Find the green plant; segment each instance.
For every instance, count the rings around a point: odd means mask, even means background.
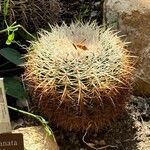
[[[14,71],[14,72],[21,68],[22,64],[23,66],[24,60],[25,59],[23,59],[21,54],[17,51],[11,48],[4,48],[0,50],[0,55],[6,59],[7,61],[1,64],[0,65],[0,71],[1,75],[3,73]],[[9,77],[5,77],[4,80],[6,91],[7,94],[18,99],[22,100],[27,98],[27,95],[25,91],[24,87],[20,78],[14,75],[14,76]],[[8,67],[4,67],[6,66],[10,64],[11,64],[11,63],[17,66],[13,68]]]
[[[5,21],[8,14],[9,8],[9,4],[10,0],[3,0],[2,8],[4,8],[2,10],[4,18]]]
[[[33,114],[19,109],[9,106],[7,107],[10,109],[16,111],[28,116],[33,118],[40,122],[41,124],[44,128],[44,129],[48,135],[48,136],[52,136],[54,141],[56,142],[56,140],[52,130],[51,129],[48,125],[48,122],[42,117],[38,115]]]
[[[12,48],[8,47],[6,48],[4,48],[0,49],[0,55],[8,61],[1,63],[0,66],[0,73],[3,73],[11,71],[15,71],[22,68],[24,61],[23,55],[18,51]],[[7,95],[11,96],[17,98],[15,99],[24,100],[28,98],[28,97],[21,78],[15,75],[15,73],[14,72],[14,76],[6,77],[4,78],[5,88]],[[7,32],[8,37],[5,44],[10,45],[13,43],[17,43],[19,42],[15,41],[15,35],[16,31],[20,28],[26,33],[33,39],[35,39],[35,37],[26,30],[22,25],[18,24],[15,22],[13,23],[9,26],[6,19],[8,14],[9,4],[9,0],[4,0],[3,7],[4,22],[5,22],[6,27],[7,28],[0,31],[0,34]],[[53,133],[51,129],[48,125],[48,123],[45,119],[40,116],[21,110],[15,108],[10,106],[8,106],[8,108],[13,110],[24,114],[34,118],[35,119],[36,119],[41,123],[48,135],[53,137],[54,141],[56,141]],[[10,68],[6,67],[6,66],[10,64],[12,64],[16,66],[17,67]],[[5,69],[2,68],[4,68],[5,66]]]
[[[15,21],[12,25],[9,26],[7,23],[7,21],[5,21],[6,25],[6,29],[1,30],[0,33],[2,33],[7,32],[8,36],[7,41],[6,39],[6,44],[9,45],[13,42],[14,42],[15,34],[16,31],[20,28],[22,28],[25,32],[26,33],[34,39],[36,38],[26,30],[22,25],[18,24],[17,25]]]
[[[120,37],[115,33],[109,29],[101,28],[94,22],[92,23],[85,23],[77,22],[67,26],[65,23],[61,26],[51,27],[51,32],[45,31],[40,32],[40,36],[37,40],[32,42],[26,55],[25,72],[24,77],[31,91],[35,103],[39,108],[43,114],[49,118],[49,120],[54,122],[58,125],[68,130],[83,131],[90,125],[91,131],[96,131],[110,124],[112,120],[113,120],[120,116],[123,112],[129,95],[133,69],[132,61],[133,61],[128,51],[125,47],[126,43],[121,41]]]
[[[7,16],[9,15],[9,11],[10,3],[9,5],[10,1],[8,0],[4,0],[3,3],[2,7],[3,9],[2,8],[4,20],[6,27],[7,28],[2,30],[1,29],[0,34],[6,32],[7,32],[8,36],[6,43],[8,45],[9,45],[14,41],[15,35],[15,31],[16,31],[20,28],[24,29],[22,30],[24,31],[34,39],[35,37],[26,30],[22,25],[18,24],[16,24],[16,21],[9,26],[7,20]]]
[[[20,66],[23,65],[24,61],[23,57],[22,59],[22,54],[16,50],[12,48],[2,48],[0,51],[0,55],[8,61],[0,62],[3,64],[0,64],[0,73],[2,74],[10,72],[19,70],[23,67]],[[35,37],[26,30],[22,25],[16,24],[16,22],[15,22],[9,26],[7,22],[7,17],[9,13],[9,0],[4,0],[3,3],[3,12],[4,20],[6,27],[6,29],[0,30],[0,34],[1,34],[6,32],[8,36],[6,42],[7,45],[9,45],[13,43],[17,43],[18,44],[20,42],[15,41],[15,32],[18,31],[19,28],[24,29],[22,30],[34,39]],[[25,99],[27,98],[27,94],[26,93],[22,82],[20,78],[15,75],[15,72],[13,77],[5,77],[5,79],[4,80],[7,94],[11,96],[21,100],[21,99]],[[10,68],[12,66],[9,64],[13,64],[17,67]],[[9,66],[11,66],[10,67],[6,67]]]

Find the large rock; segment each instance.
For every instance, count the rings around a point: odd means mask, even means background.
[[[32,127],[20,128],[16,130],[13,130],[13,133],[22,133],[23,135],[24,140],[24,144],[25,150],[59,150],[59,149],[57,144],[52,137],[48,136],[43,128],[44,127],[37,127],[39,126],[35,127],[34,126]]]
[[[137,70],[135,82],[134,87],[134,93],[137,95],[141,95],[150,96],[150,0],[105,0],[104,5],[104,20],[106,24],[109,24],[120,30],[122,33],[126,35],[127,41],[130,41],[131,43],[128,48],[132,53],[134,55],[138,56],[137,59],[136,68],[138,68]]]

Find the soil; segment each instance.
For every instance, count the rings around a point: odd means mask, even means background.
[[[111,125],[111,126],[98,133],[92,135],[88,135],[88,132],[83,134],[79,134],[72,132],[61,131],[63,130],[61,129],[57,129],[54,133],[61,150],[93,150],[91,149],[100,150],[149,150],[150,148],[150,98],[146,98],[131,96],[131,101],[128,105],[126,109],[126,111],[124,115],[121,119],[117,120],[114,121]]]

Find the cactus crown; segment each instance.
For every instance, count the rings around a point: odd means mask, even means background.
[[[51,26],[51,32],[46,31],[42,30],[39,34],[40,36],[37,41],[33,41],[26,56],[27,60],[25,65],[26,69],[26,80],[34,81],[35,85],[35,89],[43,89],[40,91],[44,94],[45,93],[50,93],[55,96],[61,101],[69,101],[67,100],[76,101],[78,104],[86,102],[87,99],[96,98],[100,98],[102,92],[106,93],[107,95],[112,94],[112,91],[117,93],[117,89],[124,87],[125,84],[128,84],[128,76],[130,75],[133,68],[129,53],[125,48],[126,43],[121,41],[117,34],[110,30],[103,27],[99,27],[95,22],[91,23],[85,23],[77,22],[67,26],[65,23],[61,26]]]

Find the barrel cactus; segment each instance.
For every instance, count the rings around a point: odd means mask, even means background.
[[[60,26],[51,26],[51,32],[42,30],[39,34],[39,38],[35,41],[31,42],[28,52],[25,57],[26,58],[24,78],[33,96],[34,104],[36,104],[42,114],[47,117],[50,121],[67,130],[84,131],[90,126],[90,130],[96,132],[104,127],[120,116],[124,111],[126,103],[129,99],[130,90],[133,73],[133,64],[132,57],[125,47],[126,45],[114,31],[97,26],[96,22],[90,23],[75,22],[67,26],[65,23]]]

